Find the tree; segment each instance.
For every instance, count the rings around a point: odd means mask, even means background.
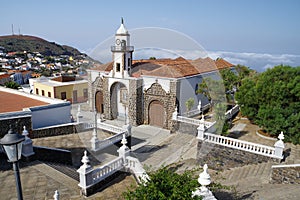
[[[125,199],[130,200],[143,200],[141,199],[148,200],[180,200],[197,199],[201,199],[201,197],[192,197],[192,193],[199,185],[197,178],[192,178],[192,171],[187,171],[182,174],[177,174],[174,169],[163,167],[156,171],[148,173],[150,179],[146,184],[141,184],[134,190],[123,193]]]
[[[189,98],[185,103],[187,110],[188,111],[190,111],[192,107],[193,107],[195,102],[194,99],[195,98]]]
[[[8,81],[10,82],[6,82],[5,85],[7,88],[16,89],[17,89],[21,86],[17,83],[12,81]]]
[[[256,76],[247,79],[242,82],[242,85],[236,95],[238,102],[241,107],[242,114],[247,116],[265,130],[272,135],[277,136],[281,131],[285,132],[286,137],[285,141],[289,141],[295,144],[300,144],[300,132],[299,134],[300,127],[299,123],[300,119],[300,67],[293,67],[280,65],[266,71]]]
[[[258,95],[258,93],[256,89],[256,80],[252,78],[248,78],[244,80],[243,80],[242,84],[239,88],[238,92],[236,93],[235,98],[240,106],[241,111],[243,115],[248,117],[250,120],[255,118],[258,112],[259,107],[259,103],[257,95]]]

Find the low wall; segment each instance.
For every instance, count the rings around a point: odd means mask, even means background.
[[[33,148],[35,153],[33,158],[31,159],[35,159],[37,160],[50,162],[59,163],[70,165],[72,165],[72,156],[71,151],[66,150],[62,149],[51,148],[38,146],[34,146]]]
[[[212,169],[219,170],[229,169],[230,168],[243,166],[249,164],[260,163],[270,161],[278,162],[278,160],[273,158],[268,157],[252,153],[215,144],[203,141],[199,141],[198,143],[197,150],[197,160],[200,165],[204,165],[205,164],[210,165]]]
[[[197,136],[198,130],[197,132],[198,125],[195,125],[183,122],[177,121],[176,120],[175,125],[172,130],[172,132],[179,132],[192,135],[195,136]]]
[[[271,173],[270,183],[275,184],[300,184],[300,164],[296,164],[292,165],[284,165],[272,166]]]
[[[76,124],[72,123],[68,123],[70,124],[57,125],[57,126],[46,127],[38,129],[32,130],[32,131],[29,136],[31,139],[38,138],[54,136],[70,134],[75,133],[77,133],[77,128]]]
[[[32,125],[31,117],[31,113],[27,111],[23,111],[21,112],[8,113],[0,114],[0,137],[2,138],[8,131],[10,127],[9,126],[11,125],[16,128],[15,131],[21,134],[23,130],[23,126],[26,126],[26,130],[30,130]]]

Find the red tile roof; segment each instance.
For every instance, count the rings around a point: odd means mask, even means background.
[[[232,67],[233,65],[223,59],[219,59],[215,61],[210,58],[199,58],[195,60],[187,60],[181,57],[174,59],[158,59],[154,60],[150,59],[144,60],[145,59],[139,60],[133,60],[132,67],[132,77],[139,77],[142,75],[161,77],[172,78],[180,78],[217,70]],[[108,63],[100,65],[92,69],[94,70],[105,71],[111,71],[113,68],[113,62]]]
[[[10,93],[6,92],[0,91],[0,100],[1,104],[0,109],[0,113],[10,112],[21,111],[25,108],[37,106],[48,105],[49,103],[44,102],[20,95]],[[29,93],[28,96],[30,96]]]
[[[113,68],[113,62],[110,62],[105,64],[95,65],[97,66],[91,69],[93,70],[103,71],[110,72]]]

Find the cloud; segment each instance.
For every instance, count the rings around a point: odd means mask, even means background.
[[[274,54],[262,53],[236,52],[214,51],[209,51],[208,53],[209,57],[215,59],[219,57],[223,58],[233,64],[240,64],[245,65],[249,67],[258,71],[263,71],[271,67],[282,64],[285,65],[296,66],[300,66],[300,55],[288,54]]]

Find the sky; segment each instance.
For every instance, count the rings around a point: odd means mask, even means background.
[[[123,17],[128,31],[145,27],[158,27],[173,30],[188,36],[203,47],[211,58],[222,57],[227,59],[234,64],[243,64],[261,71],[278,64],[287,64],[293,66],[300,66],[300,0],[253,0],[249,1],[235,0],[161,0],[146,1],[142,0],[112,0],[108,1],[94,0],[55,0],[47,1],[27,0],[1,1],[0,35],[10,35],[14,25],[14,33],[17,34],[30,35],[41,37],[49,41],[72,46],[89,54],[101,42],[114,35],[120,24],[120,18]]]

